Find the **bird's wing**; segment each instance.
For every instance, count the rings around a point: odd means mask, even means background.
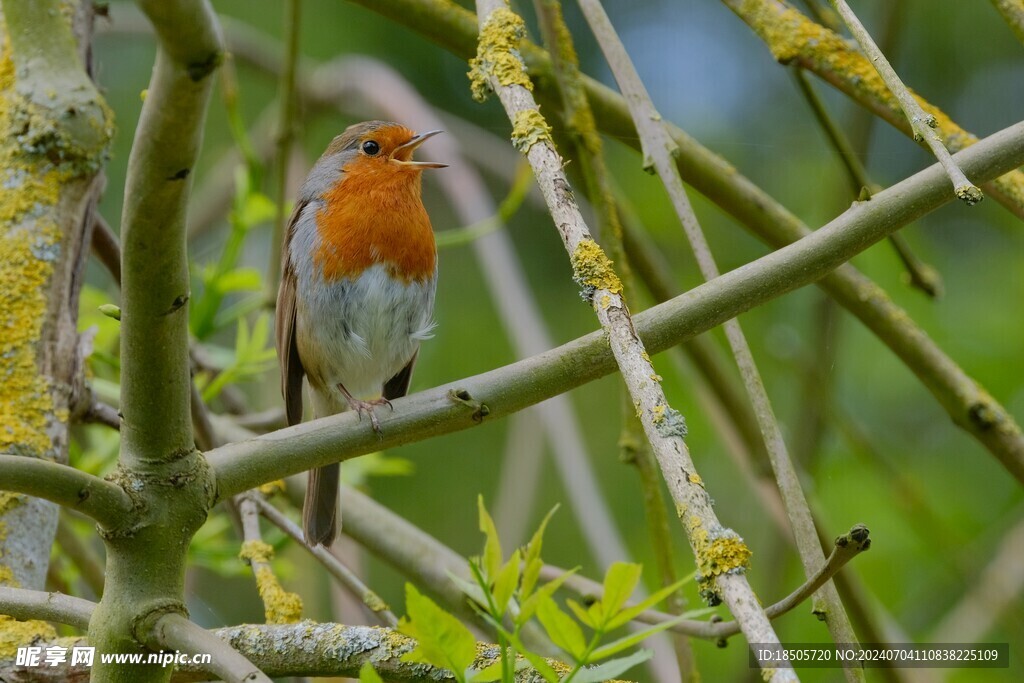
[[[413,369],[418,355],[418,350],[405,366],[393,377],[384,384],[383,391],[383,397],[386,399],[395,399],[405,396],[408,392],[410,386]]]
[[[295,229],[295,225],[306,204],[304,202],[296,205],[289,220],[283,251],[282,265],[283,271],[277,299],[275,329],[277,350],[281,374],[282,392],[285,402],[287,422],[291,426],[302,421],[302,384],[305,371],[298,353],[298,349],[295,338],[296,330],[296,276],[289,258],[289,248]]]

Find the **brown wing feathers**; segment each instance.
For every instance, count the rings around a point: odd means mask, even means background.
[[[300,203],[294,209],[289,222],[283,250],[283,272],[277,300],[275,327],[278,357],[281,371],[282,393],[285,402],[287,423],[291,425],[300,423],[302,419],[302,382],[305,374],[295,341],[296,321],[296,277],[288,258],[289,251],[288,247],[293,235],[297,219],[305,205]]]

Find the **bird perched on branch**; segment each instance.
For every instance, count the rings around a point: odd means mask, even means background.
[[[302,421],[302,378],[307,377],[314,415],[318,418],[352,409],[368,417],[374,431],[381,433],[375,408],[407,393],[420,342],[431,337],[437,272],[435,241],[430,221],[421,199],[421,172],[427,168],[442,168],[445,164],[411,160],[415,149],[439,131],[418,134],[397,123],[373,121],[354,124],[331,142],[303,183],[289,223],[282,258],[283,273],[277,300],[276,337],[288,425]],[[337,535],[338,463],[311,470],[303,510],[304,534],[311,544],[329,545]]]

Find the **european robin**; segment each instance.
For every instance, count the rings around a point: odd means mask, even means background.
[[[276,339],[288,425],[302,420],[302,381],[307,377],[314,416],[318,418],[351,409],[368,416],[375,432],[381,431],[373,409],[407,393],[420,342],[431,337],[437,272],[435,241],[430,221],[421,199],[421,172],[428,168],[442,168],[445,164],[412,160],[413,151],[440,130],[419,134],[397,123],[373,121],[352,125],[332,141],[303,182],[289,223],[282,256],[283,273],[277,300]],[[311,544],[329,545],[337,535],[339,464],[310,470],[303,510],[304,534]]]

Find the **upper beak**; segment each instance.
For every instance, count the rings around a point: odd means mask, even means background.
[[[404,165],[422,168],[443,168],[448,166],[446,164],[435,162],[405,160],[398,158],[399,153],[405,152],[407,157],[411,157],[413,152],[428,139],[442,132],[441,130],[434,130],[414,136],[412,139],[395,149],[390,156],[390,160],[396,163]]]

